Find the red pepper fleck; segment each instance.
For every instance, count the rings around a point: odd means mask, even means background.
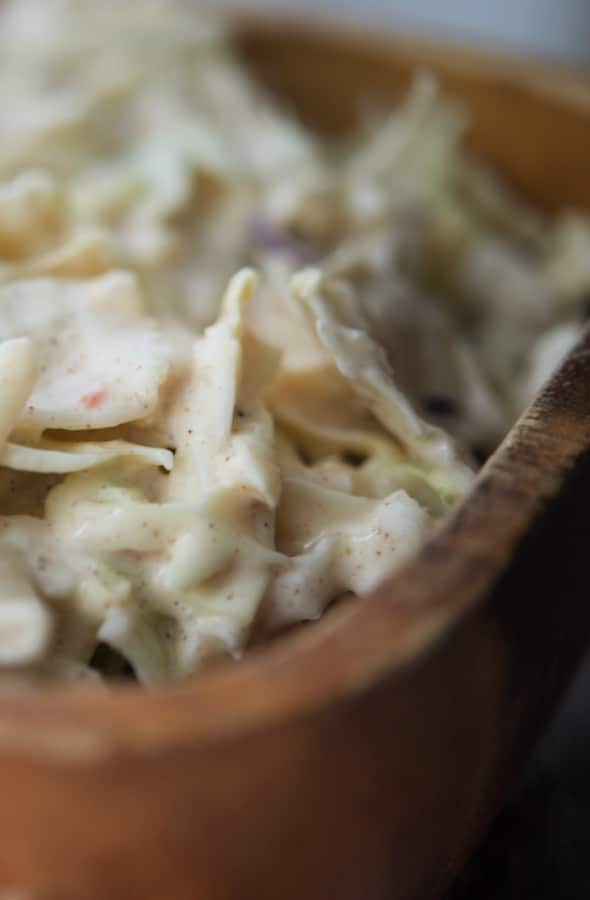
[[[94,409],[101,405],[105,400],[107,393],[107,389],[103,387],[95,391],[82,396],[81,401],[84,407],[88,409]]]

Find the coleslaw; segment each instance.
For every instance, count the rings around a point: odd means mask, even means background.
[[[422,74],[400,107],[338,144],[317,138],[265,94],[239,61],[226,25],[179,4],[15,0],[0,11],[0,128],[0,668],[18,677],[95,682],[128,671],[146,686],[192,673],[213,659],[239,657],[250,642],[319,615],[341,598],[361,598],[417,551],[433,527],[469,488],[479,458],[489,453],[579,334],[590,283],[590,227],[571,211],[550,222],[515,196],[464,149],[464,115]]]

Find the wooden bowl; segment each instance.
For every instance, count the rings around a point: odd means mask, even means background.
[[[590,632],[587,580],[590,419],[590,337],[586,337],[480,474],[473,492],[412,563],[363,603],[329,613],[323,621],[254,653],[238,666],[220,667],[192,681],[149,693],[131,689],[103,693],[64,689],[0,695],[0,896],[17,900],[378,900],[428,900],[439,896],[496,810],[580,660]],[[442,48],[293,27],[257,25],[244,31],[243,50],[265,78],[287,94],[309,122],[333,129],[350,124],[358,97],[396,95],[417,64],[431,67],[472,113],[474,146],[545,206],[573,203],[590,210],[590,90],[573,76]]]

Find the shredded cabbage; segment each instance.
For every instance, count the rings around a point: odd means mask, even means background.
[[[362,598],[414,554],[442,516],[470,488],[477,459],[488,453],[576,340],[590,290],[590,225],[570,210],[549,224],[462,147],[466,118],[428,75],[419,75],[405,100],[387,116],[362,123],[354,136],[335,142],[319,140],[271,100],[244,69],[224,23],[179,3],[11,0],[0,11],[0,409],[0,669],[24,677],[95,683],[125,670],[147,685],[190,674],[217,657],[239,658],[251,641],[321,614],[335,600]]]

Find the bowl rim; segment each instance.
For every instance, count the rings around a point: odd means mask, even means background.
[[[486,590],[499,577],[524,534],[559,488],[580,455],[590,446],[590,417],[581,414],[590,407],[590,325],[577,345],[479,473],[471,490],[410,560],[364,600],[331,612],[311,627],[278,638],[249,652],[239,665],[219,665],[184,680],[145,690],[136,686],[101,689],[63,686],[7,687],[0,697],[0,749],[25,755],[90,760],[121,749],[133,753],[149,753],[168,747],[216,742],[306,716],[366,691],[384,677],[397,676],[431,652],[471,611],[485,601]],[[556,86],[552,69],[542,65],[539,70],[551,75],[551,91],[563,90],[566,103],[583,101],[583,111],[590,116],[590,86],[573,90],[569,74]],[[394,41],[413,54],[423,42],[381,35],[370,40],[390,49]],[[339,27],[328,32],[348,40],[367,41],[366,32]],[[273,20],[264,22],[262,28],[306,30],[304,24]],[[530,78],[530,70],[517,61],[508,78]],[[484,54],[464,51],[470,65]]]

